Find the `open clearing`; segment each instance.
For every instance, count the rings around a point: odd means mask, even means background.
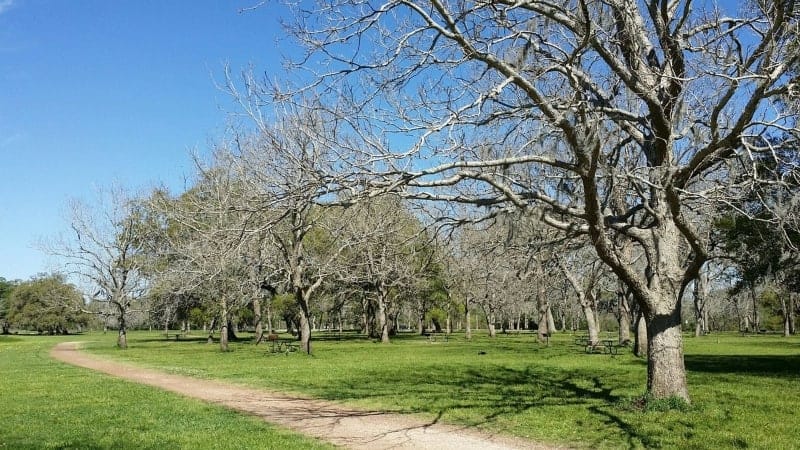
[[[522,440],[479,433],[468,429],[419,420],[406,416],[341,407],[333,403],[242,387],[224,383],[169,374],[96,358],[79,351],[80,342],[66,342],[55,345],[50,355],[63,362],[98,371],[117,377],[160,388],[248,413],[259,417],[266,421],[349,448],[358,449],[412,449],[429,448],[467,450],[472,449],[544,449],[553,448]]]

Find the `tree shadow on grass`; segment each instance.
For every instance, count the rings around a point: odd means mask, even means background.
[[[800,355],[685,355],[685,361],[686,367],[689,371],[711,373],[726,373],[746,375],[760,375],[772,377],[800,378]]]
[[[459,417],[458,421],[468,427],[482,427],[498,422],[514,422],[518,420],[536,420],[535,415],[522,418],[532,411],[569,406],[582,406],[598,420],[584,418],[583,426],[598,430],[606,426],[608,415],[599,408],[607,407],[613,409],[621,399],[614,391],[614,382],[606,382],[615,378],[614,373],[583,370],[556,370],[551,367],[533,367],[517,368],[502,366],[493,366],[477,369],[458,370],[445,366],[391,374],[373,372],[352,376],[346,381],[333,386],[322,387],[316,394],[331,400],[367,400],[371,398],[394,401],[396,412],[409,413],[424,413],[435,417],[434,424],[442,418]],[[621,418],[613,425],[626,433],[634,433],[633,429]],[[641,437],[635,434],[630,440],[641,442]]]

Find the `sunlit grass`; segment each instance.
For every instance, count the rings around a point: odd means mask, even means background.
[[[428,418],[463,424],[541,441],[593,448],[790,448],[796,445],[794,415],[800,404],[800,339],[771,336],[748,337],[721,335],[686,339],[686,361],[693,404],[685,410],[643,412],[631,406],[644,392],[646,363],[624,351],[616,356],[601,354],[587,355],[566,335],[556,336],[548,347],[538,344],[532,335],[505,335],[492,340],[480,336],[469,343],[457,335],[448,342],[431,344],[417,336],[402,336],[388,346],[357,338],[317,340],[313,343],[314,354],[269,354],[264,346],[256,347],[245,341],[232,344],[232,352],[222,353],[199,336],[197,340],[168,341],[156,334],[132,334],[130,350],[120,351],[113,348],[113,339],[103,338],[89,346],[91,352],[173,372],[204,378],[217,378],[259,387],[290,391],[372,408],[423,415]]]
[[[252,417],[148,387],[126,382],[54,361],[48,355],[50,348],[58,341],[86,338],[79,335],[65,338],[0,336],[0,448],[19,449],[227,449],[260,448],[303,449],[329,447],[314,440],[280,430]]]

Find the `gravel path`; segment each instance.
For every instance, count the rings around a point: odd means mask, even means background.
[[[102,372],[113,376],[163,389],[224,406],[260,417],[265,421],[351,449],[449,449],[458,450],[529,449],[550,449],[554,448],[518,439],[491,435],[460,427],[428,422],[407,416],[347,408],[330,402],[289,396],[279,393],[242,387],[215,381],[204,380],[154,371],[98,358],[79,351],[80,342],[69,342],[56,345],[51,352],[51,356],[66,363]]]

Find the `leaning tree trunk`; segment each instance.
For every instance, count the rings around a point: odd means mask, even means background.
[[[580,304],[587,324],[589,344],[594,345],[599,344],[599,329],[596,320],[596,311],[594,307],[593,295],[589,289],[587,292],[580,294],[579,297]]]

